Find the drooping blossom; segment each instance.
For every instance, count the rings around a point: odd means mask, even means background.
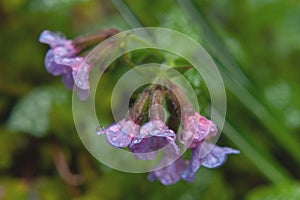
[[[74,85],[77,92],[79,98],[83,100],[87,98],[89,94],[89,84],[88,79],[89,75],[90,67],[85,61],[85,57],[77,55],[83,50],[80,46],[74,45],[72,40],[68,40],[61,34],[52,32],[48,30],[46,30],[41,33],[39,38],[39,42],[50,45],[50,48],[46,54],[45,59],[45,66],[47,71],[51,74],[55,76],[62,76],[62,80],[65,86],[69,89],[73,89]]]
[[[221,147],[203,141],[203,142],[198,144],[197,148],[192,149],[192,153],[189,160],[185,160],[181,157],[169,165],[161,169],[150,172],[148,178],[150,181],[159,180],[162,184],[167,185],[173,184],[177,182],[181,179],[190,182],[194,180],[195,174],[201,166],[208,168],[215,168],[220,166],[227,160],[227,155],[232,154],[238,154],[239,151],[231,148],[225,147]],[[208,152],[206,151],[211,150]]]
[[[160,89],[154,91],[152,95],[151,105],[150,112],[150,121],[144,124],[140,127],[137,123],[140,121],[144,121],[141,118],[143,108],[147,106],[146,103],[148,98],[150,94],[148,90],[147,90],[141,94],[130,111],[131,114],[126,118],[114,124],[109,127],[98,132],[98,134],[104,134],[107,140],[112,146],[121,148],[128,147],[130,151],[134,153],[137,159],[148,160],[153,160],[156,156],[158,150],[163,149],[165,156],[178,155],[180,151],[175,142],[176,134],[172,130],[168,128],[162,120],[164,114],[159,107],[163,97]]]
[[[51,74],[55,76],[62,76],[62,80],[64,84],[69,90],[74,88],[77,92],[78,97],[82,100],[86,100],[88,97],[90,92],[89,77],[89,73],[91,69],[91,64],[87,64],[86,60],[86,56],[79,56],[85,48],[90,46],[95,45],[104,40],[118,33],[119,31],[113,28],[101,30],[94,34],[83,36],[78,37],[72,40],[67,39],[60,33],[55,33],[48,30],[44,30],[40,35],[39,42],[50,45],[50,49],[45,56],[45,62],[46,70]]]
[[[149,97],[149,91],[146,90],[146,91],[141,94],[138,98],[135,103],[132,107],[130,111],[128,116],[116,123],[108,127],[97,132],[98,135],[105,135],[108,142],[113,146],[117,148],[121,148],[128,147],[134,138],[138,136],[139,134],[140,129],[140,125],[138,125],[138,122],[142,119],[140,119],[143,114],[142,112],[145,106],[147,106],[146,104]]]
[[[222,147],[203,141],[202,143],[197,146],[197,147],[192,149],[192,154],[187,167],[181,174],[182,179],[188,181],[192,181],[194,180],[194,176],[197,171],[200,167],[201,166],[203,166],[207,168],[215,168],[220,166],[226,161],[227,157],[227,155],[232,154],[239,154],[239,151],[228,147]]]
[[[184,113],[183,116],[183,130],[180,135],[181,139],[184,144],[189,146],[189,148],[193,148],[197,147],[199,142],[202,142],[205,138],[210,137],[216,136],[218,132],[216,125],[210,120],[209,120],[203,116],[196,112],[191,112],[193,113]]]
[[[113,146],[118,148],[122,147],[121,148],[127,147],[132,141],[135,136],[137,136],[140,128],[140,126],[136,124],[133,120],[128,120],[124,119],[120,121],[103,130],[98,131],[98,134],[105,134],[107,141]]]
[[[215,124],[210,120],[202,116],[198,113],[194,112],[183,112],[183,129],[181,133],[180,132],[181,142],[185,145],[183,146],[191,151],[191,155],[189,159],[185,161],[183,157],[181,157],[169,165],[161,169],[150,172],[148,178],[150,181],[159,180],[162,184],[167,185],[173,184],[177,182],[181,179],[190,182],[194,180],[195,174],[201,166],[208,168],[215,168],[220,166],[227,160],[227,155],[232,154],[239,154],[239,151],[231,148],[225,147],[220,147],[216,145],[206,142],[206,138],[216,136],[217,132],[217,128]]]
[[[231,148],[225,147],[221,147],[207,142],[206,140],[210,137],[216,136],[218,131],[216,126],[213,122],[202,116],[199,113],[195,112],[185,96],[179,88],[174,84],[170,82],[172,90],[172,95],[170,92],[170,98],[177,104],[176,107],[181,108],[183,131],[179,134],[181,142],[184,144],[184,148],[191,151],[191,155],[189,159],[185,161],[183,157],[178,158],[177,160],[165,167],[161,169],[150,172],[148,177],[150,181],[159,180],[163,184],[168,185],[173,184],[177,182],[181,179],[187,181],[193,181],[195,174],[201,166],[209,168],[215,168],[221,166],[225,162],[227,155],[232,154],[238,154],[239,151]],[[176,97],[173,96],[175,93]]]

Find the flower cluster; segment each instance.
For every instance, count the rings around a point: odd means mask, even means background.
[[[45,57],[45,66],[47,71],[51,74],[55,76],[62,76],[62,80],[65,86],[69,89],[75,88],[77,92],[78,96],[81,100],[85,100],[89,95],[89,73],[91,68],[92,67],[85,62],[86,58],[87,57],[78,55],[88,46],[98,42],[117,33],[116,29],[108,29],[110,30],[105,30],[96,35],[92,35],[87,37],[82,38],[82,37],[71,40],[66,39],[61,33],[55,33],[48,30],[44,30],[40,35],[39,42],[50,45],[50,48]]]
[[[162,92],[160,88],[157,88],[152,95],[151,107],[149,112],[150,114],[150,121],[146,123],[141,126],[137,124],[141,119],[142,111],[149,97],[150,93],[149,91],[144,92],[138,99],[135,104],[132,108],[131,113],[127,118],[122,120],[115,124],[105,129],[98,132],[98,134],[105,134],[108,142],[115,147],[128,147],[135,155],[137,159],[148,160],[154,159],[159,149],[164,148],[164,152],[166,156],[172,152],[179,156],[180,152],[178,147],[175,142],[176,134],[170,129],[165,125],[163,113],[159,106],[161,102],[162,98]]]
[[[136,159],[147,160],[151,160],[155,159],[159,150],[163,152],[163,157],[160,161],[164,167],[149,173],[148,179],[151,181],[158,180],[163,184],[168,185],[176,183],[180,180],[193,181],[196,172],[201,166],[209,168],[213,168],[218,167],[224,163],[228,154],[238,154],[240,151],[226,147],[222,147],[209,143],[208,139],[217,135],[218,131],[214,123],[195,111],[186,97],[180,88],[169,80],[166,80],[167,88],[160,85],[152,85],[140,94],[126,117],[118,122],[108,127],[97,132],[100,135],[105,135],[108,143],[117,148],[127,148],[135,155]],[[85,100],[89,95],[89,74],[92,67],[86,62],[86,57],[82,53],[86,47],[97,43],[117,33],[115,29],[100,31],[98,34],[85,37],[81,37],[70,40],[66,39],[63,35],[46,30],[41,33],[39,41],[50,46],[45,58],[46,71],[55,76],[62,76],[62,80],[66,87],[70,89],[74,88],[77,92],[78,96],[81,100]],[[171,117],[167,121],[164,107],[166,99],[174,106],[167,109]],[[179,144],[183,143],[183,150],[191,151],[191,156],[187,161],[184,157]],[[147,109],[148,117],[144,116]],[[177,134],[178,127],[180,131]]]
[[[140,102],[146,102],[145,98],[148,98],[150,94],[149,91],[143,94],[136,100],[136,104],[131,108],[135,113],[134,117],[129,117],[120,121],[105,129],[101,130],[98,134],[104,134],[111,145],[115,147],[126,147],[136,155],[136,159],[151,160],[155,158],[157,150],[163,149],[164,157],[160,162],[166,167],[150,172],[148,178],[151,182],[157,179],[163,184],[168,185],[176,183],[181,179],[187,181],[193,181],[196,171],[202,166],[209,168],[214,168],[218,167],[224,163],[228,154],[238,154],[240,151],[226,147],[221,147],[207,142],[208,138],[216,136],[218,131],[216,125],[211,121],[195,112],[184,96],[178,92],[180,88],[176,88],[177,92],[176,96],[180,98],[181,104],[177,106],[182,108],[182,131],[177,134],[165,124],[163,105],[163,89],[158,85],[151,94],[151,102],[149,106],[149,121],[143,124],[139,123],[143,120],[139,120],[142,113],[137,112],[137,110],[141,111],[145,104]],[[191,150],[191,156],[189,160],[185,160],[181,155],[180,149],[178,145],[179,140],[184,146],[184,150]],[[170,164],[170,159],[178,158]],[[173,83],[171,87],[176,87]]]

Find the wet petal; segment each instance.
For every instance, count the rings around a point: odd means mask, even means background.
[[[176,136],[175,133],[166,126],[165,123],[160,120],[153,120],[155,121],[150,121],[146,123],[142,126],[140,131],[140,135],[145,136],[158,136],[165,137],[169,136],[174,137]]]
[[[39,42],[50,45],[52,47],[59,46],[57,45],[62,45],[67,41],[63,35],[61,34],[55,33],[48,30],[44,30],[40,35],[39,40]]]
[[[226,160],[228,154],[238,154],[239,152],[240,151],[231,148],[225,147],[220,147],[216,145],[203,141],[203,142],[199,144],[197,148],[192,149],[192,154],[190,159],[189,164],[185,171],[182,174],[182,178],[187,181],[193,181],[195,173],[197,172],[201,165],[208,168],[215,168],[221,166]]]
[[[131,142],[131,138],[128,134],[124,132],[120,129],[116,131],[113,130],[119,125],[115,125],[111,127],[109,127],[106,131],[106,137],[109,143],[116,147],[127,147]]]
[[[55,62],[54,58],[54,54],[53,54],[52,50],[49,50],[46,55],[45,58],[45,62],[46,70],[51,74],[55,76],[61,75],[65,73],[65,68],[69,67],[68,66],[64,66]]]
[[[160,148],[156,149],[155,148],[152,143],[155,139],[153,138],[147,138],[143,139],[136,144],[132,145],[131,143],[129,149],[135,154],[136,159],[147,160],[152,160],[156,157],[157,153],[156,150],[157,150]],[[156,139],[158,139],[157,137]]]
[[[54,55],[54,59],[53,57],[55,63],[62,66],[68,66],[72,68],[72,69],[77,71],[81,65],[84,59],[83,57],[71,57],[73,58],[58,56],[59,55]]]
[[[217,135],[217,128],[215,124],[210,120],[202,116],[198,113],[194,112],[192,115],[188,115],[184,116],[183,125],[183,130],[181,134],[180,134],[181,139],[184,144],[191,144],[190,148],[194,148],[194,147],[198,146],[198,143],[203,141],[207,136],[213,136]]]
[[[68,89],[72,89],[75,82],[77,94],[80,100],[86,100],[90,93],[89,88],[89,74],[90,66],[84,63],[85,57],[76,56],[83,50],[79,47],[73,45],[72,40],[68,40],[60,34],[45,30],[40,34],[39,41],[42,43],[48,44],[51,48],[47,53],[45,57],[45,62],[46,70],[51,74],[55,76],[62,75],[62,80],[65,85]]]
[[[226,161],[227,157],[227,155],[232,154],[239,154],[239,151],[228,147],[220,147],[216,145],[215,145],[209,153],[203,160],[202,164],[204,167],[211,168],[215,168],[220,166]],[[209,146],[214,145],[206,142],[202,144],[204,145],[204,148],[206,148],[205,145]]]
[[[115,147],[127,147],[131,142],[135,134],[136,135],[138,132],[139,126],[134,123],[134,122],[130,120],[126,121],[125,119],[111,126],[104,130],[99,132],[98,134],[105,134],[106,138],[109,143]]]
[[[86,63],[84,63],[84,60],[82,60],[79,67],[79,70],[75,70],[73,71],[73,75],[75,82],[76,86],[81,89],[85,90],[89,90],[90,86],[89,85],[89,76],[90,66]]]
[[[182,174],[182,179],[190,182],[194,180],[195,173],[197,172],[201,165],[203,160],[199,156],[199,151],[198,151],[195,149],[193,149],[191,155],[191,157],[189,163],[187,167]]]
[[[166,126],[163,122],[159,120],[155,121],[151,121],[145,124],[141,127],[139,137],[134,139],[129,147],[132,152],[135,153],[137,159],[150,160],[155,158],[158,150],[162,149],[164,153],[164,156],[170,156],[177,155],[181,152],[175,142],[175,137],[176,137],[175,133]]]
[[[150,172],[148,176],[148,180],[153,181],[157,179],[160,180],[161,183],[165,185],[170,185],[175,183],[179,181],[180,180],[182,171],[186,168],[187,165],[183,158],[179,158],[174,162],[167,166],[161,169]]]

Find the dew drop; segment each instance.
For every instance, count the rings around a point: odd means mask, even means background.
[[[81,88],[83,84],[84,83],[80,80],[77,80],[76,83],[77,86]]]
[[[194,134],[193,136],[195,140],[196,138],[196,140],[200,138],[199,134]]]
[[[96,133],[97,135],[104,134],[105,129],[103,127],[99,126],[96,130]]]
[[[207,124],[207,120],[204,118],[200,118],[199,122],[200,122],[201,125],[206,125]]]

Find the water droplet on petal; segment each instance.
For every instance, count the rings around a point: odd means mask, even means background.
[[[193,136],[195,140],[196,138],[196,140],[200,138],[199,134],[194,134]]]
[[[204,126],[205,125],[207,124],[207,119],[206,119],[202,117],[202,119],[201,117],[199,121],[200,123],[200,124]]]
[[[81,88],[83,84],[81,80],[76,80],[76,85],[80,88]]]

